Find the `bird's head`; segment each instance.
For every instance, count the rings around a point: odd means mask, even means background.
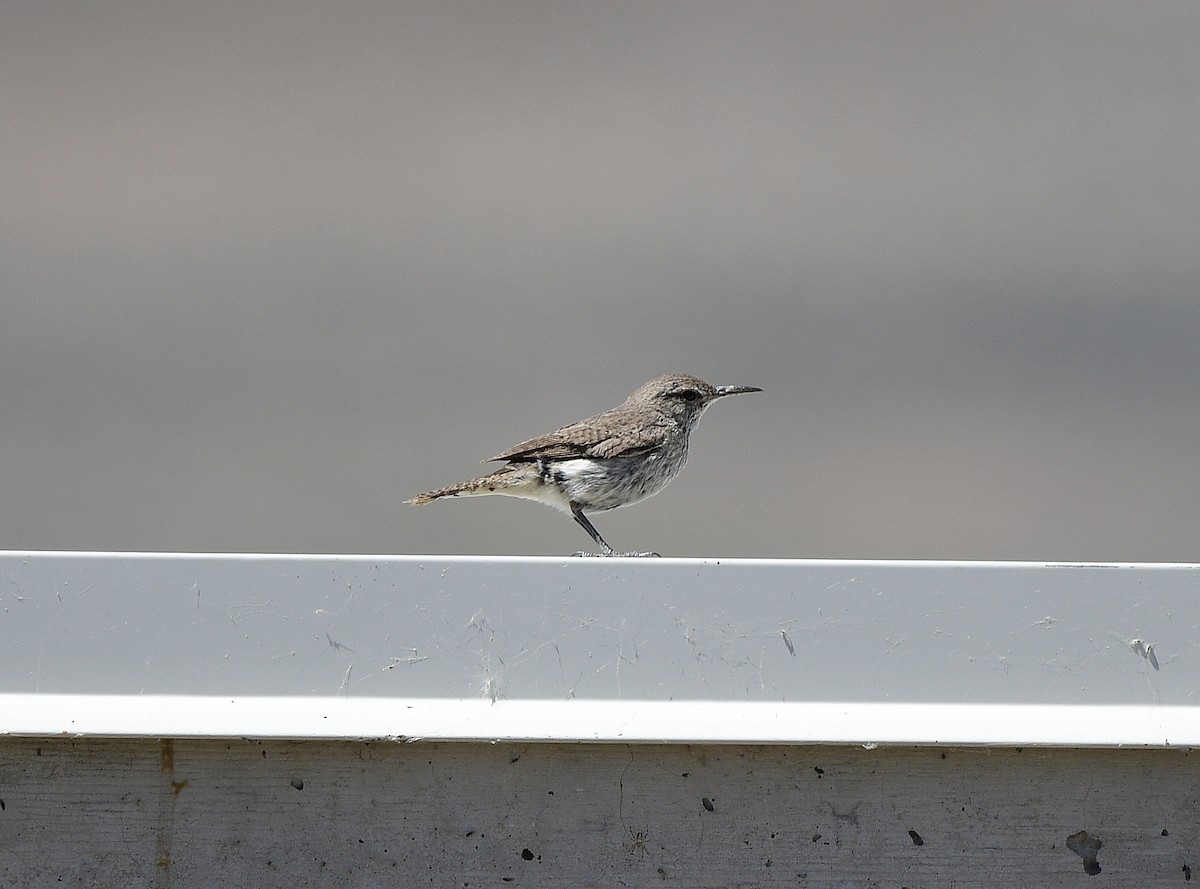
[[[742,386],[714,386],[696,377],[685,374],[669,374],[654,379],[644,384],[630,396],[626,403],[632,405],[650,405],[690,427],[695,423],[711,403],[723,396],[761,391],[758,387]]]

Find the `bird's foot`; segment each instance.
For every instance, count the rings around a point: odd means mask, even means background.
[[[619,557],[642,558],[648,557],[661,558],[661,554],[656,552],[619,552],[610,550],[602,553],[597,553],[578,551],[573,554],[574,557]]]

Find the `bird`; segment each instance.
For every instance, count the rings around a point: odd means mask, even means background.
[[[485,475],[417,495],[404,502],[419,506],[447,497],[501,495],[537,501],[571,515],[601,549],[602,556],[658,556],[653,552],[617,552],[598,532],[584,511],[601,512],[637,503],[661,491],[683,468],[688,454],[689,437],[703,413],[715,401],[726,396],[763,391],[753,386],[714,386],[690,374],[668,374],[648,381],[616,407],[513,446],[482,462],[504,461],[501,467]]]

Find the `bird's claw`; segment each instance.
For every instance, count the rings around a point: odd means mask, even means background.
[[[638,558],[650,557],[657,558],[661,558],[661,554],[656,552],[621,552],[611,551],[598,553],[578,551],[572,554],[575,557],[594,557],[603,558],[607,557]]]

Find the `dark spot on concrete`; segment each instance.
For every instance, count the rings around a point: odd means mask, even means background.
[[[703,806],[706,811],[710,812],[714,812],[714,805],[712,801],[707,797],[703,797],[701,801]]]
[[[681,772],[681,777],[686,778],[690,777],[690,772],[683,772],[682,774]]]
[[[848,812],[840,812],[833,808],[833,804],[830,804],[830,810],[831,814],[836,820],[845,822],[857,826],[859,822],[859,818],[858,811],[861,805],[861,801],[857,801],[854,805]]]
[[[5,811],[6,807],[5,803],[3,799],[0,799],[0,811]]]
[[[507,882],[505,883],[513,882],[515,878],[514,878],[510,876],[506,876],[501,878],[502,882]]]
[[[290,783],[292,787],[299,791],[304,789],[304,781],[298,778],[293,778]]]
[[[919,846],[924,845],[924,839],[914,830],[908,830],[908,834],[914,845]]]
[[[813,770],[819,777],[824,774],[824,770],[822,768],[813,766]]]
[[[510,758],[510,764],[514,764],[518,762],[521,758],[521,754],[518,754]]]
[[[474,835],[476,831],[472,830],[471,831],[467,831],[465,835],[464,836],[468,838]]]
[[[1182,867],[1182,870],[1185,881],[1190,881],[1192,877],[1192,871],[1189,865],[1185,863]]]
[[[1164,828],[1161,832],[1161,836],[1168,836],[1169,834],[1168,830]]]
[[[815,843],[819,841],[821,839],[822,835],[819,833],[815,833],[812,837],[812,842]]]
[[[533,860],[535,856],[533,852],[529,848],[525,848],[520,852],[521,856],[525,861],[529,861]]]
[[[1080,831],[1067,838],[1066,843],[1068,848],[1083,859],[1084,872],[1089,875],[1098,875],[1102,870],[1097,860],[1098,852],[1102,847],[1103,843],[1101,838],[1090,834],[1086,831]]]

